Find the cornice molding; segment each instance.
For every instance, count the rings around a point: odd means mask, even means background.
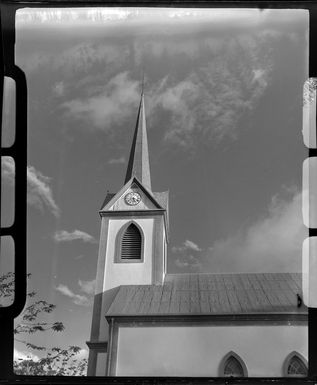
[[[108,342],[106,341],[86,341],[86,343],[89,348],[89,349],[98,350],[102,351],[107,352]]]
[[[167,211],[164,209],[157,209],[153,210],[131,210],[111,211],[99,211],[99,213],[101,217],[105,217],[110,216],[108,217],[121,216],[128,217],[135,216],[139,216],[137,217],[144,216],[162,215]]]
[[[261,325],[286,325],[290,326],[299,325],[308,325],[308,313],[266,313],[255,313],[253,314],[240,314],[198,315],[145,315],[139,316],[135,315],[123,316],[105,316],[108,321],[113,320],[120,325],[131,326],[151,326],[156,324],[158,326],[183,326],[187,325],[192,326],[226,325],[250,325],[254,324]]]

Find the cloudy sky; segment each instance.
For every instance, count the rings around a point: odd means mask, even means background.
[[[109,9],[99,10],[87,8],[83,10],[20,10],[17,16],[16,64],[26,73],[28,86],[28,267],[31,274],[30,288],[39,292],[41,297],[59,305],[51,319],[64,321],[67,331],[54,337],[54,345],[75,344],[84,347],[89,335],[100,223],[98,211],[107,191],[115,192],[122,187],[140,98],[142,74],[145,78],[145,100],[153,191],[170,191],[170,239],[168,261],[168,272],[295,272],[301,270],[301,244],[306,234],[301,219],[301,169],[306,153],[302,140],[302,86],[308,75],[308,12],[296,10],[241,10]],[[2,161],[4,200],[12,189],[14,165],[9,158]],[[10,213],[8,209],[2,219],[5,224],[10,223]],[[3,242],[4,249],[10,255],[10,242]],[[5,113],[10,114],[10,104]]]

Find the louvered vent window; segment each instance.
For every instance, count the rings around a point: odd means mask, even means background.
[[[141,252],[142,238],[139,229],[133,224],[131,224],[126,230],[124,234],[123,235],[121,247],[121,259],[124,260],[141,260]]]

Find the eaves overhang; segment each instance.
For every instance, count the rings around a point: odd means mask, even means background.
[[[112,319],[115,322],[121,324],[127,324],[137,326],[153,324],[162,325],[185,326],[186,324],[191,326],[222,325],[244,325],[248,324],[273,325],[285,325],[290,326],[299,325],[308,326],[308,313],[306,312],[297,313],[293,312],[286,312],[284,313],[254,313],[246,314],[242,313],[238,314],[191,314],[193,315],[175,314],[135,315],[118,315],[110,314],[105,316],[108,322]]]

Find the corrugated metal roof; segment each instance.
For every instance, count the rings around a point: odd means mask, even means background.
[[[301,273],[254,273],[250,274],[242,273],[240,274],[171,274],[166,276],[164,284],[160,286],[150,285],[133,285],[121,286],[115,298],[106,315],[111,316],[134,316],[157,315],[201,315],[224,314],[283,313],[307,313],[307,308],[303,305],[297,308],[297,294],[301,294]]]

